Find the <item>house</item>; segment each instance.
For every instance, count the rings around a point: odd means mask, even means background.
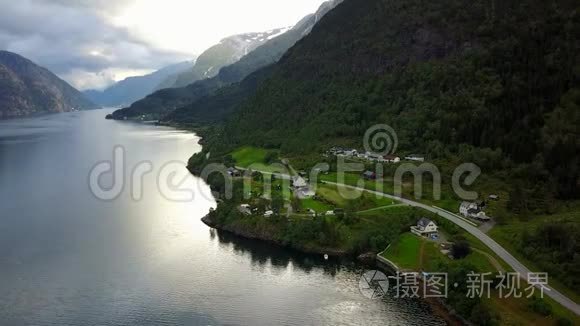
[[[484,221],[488,221],[490,218],[485,213],[481,204],[471,202],[467,202],[465,201],[461,203],[459,210],[460,214],[466,217],[480,220]]]
[[[470,217],[472,215],[477,215],[480,211],[481,213],[481,208],[475,203],[465,201],[461,203],[459,210],[460,214],[466,217]]]
[[[495,201],[499,201],[500,197],[498,196],[500,195],[492,194],[487,197],[491,200]]]
[[[243,204],[239,206],[238,209],[243,215],[251,215],[252,213],[250,205],[246,204]]]
[[[299,176],[296,176],[292,177],[292,184],[293,188],[297,189],[300,188],[307,187],[308,185],[305,179]]]
[[[343,153],[344,156],[353,157],[359,156],[358,155],[358,151],[355,149],[350,149],[348,150],[344,150]]]
[[[239,177],[241,176],[241,172],[235,168],[231,167],[227,169],[227,174],[232,177]]]
[[[264,213],[264,217],[270,217],[274,215],[274,212],[271,210],[269,210]]]
[[[365,153],[359,153],[357,156],[358,158],[363,159],[367,159],[367,154]]]
[[[435,222],[432,221],[426,218],[421,218],[417,223],[417,225],[410,228],[411,232],[419,236],[429,237],[433,237],[437,235],[438,235],[438,227]]]
[[[389,163],[399,163],[401,161],[400,157],[393,155],[385,155],[384,158],[385,161]]]
[[[300,199],[305,199],[310,198],[315,196],[317,194],[309,187],[308,186],[304,187],[296,188],[294,194],[295,192],[295,196]]]
[[[385,162],[385,160],[383,156],[378,154],[375,154],[370,152],[366,152],[365,155],[367,160],[374,162]]]
[[[424,162],[425,160],[425,159],[424,155],[416,154],[411,154],[405,157],[406,160],[421,162]]]
[[[375,172],[371,171],[366,171],[363,173],[363,177],[368,180],[375,180],[377,177]]]

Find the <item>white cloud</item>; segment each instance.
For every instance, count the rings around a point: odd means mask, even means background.
[[[315,11],[323,0],[143,0],[0,0],[0,48],[18,53],[51,70],[80,89],[101,88],[127,76],[143,74],[172,63],[190,59],[225,37],[244,32],[262,31],[294,24],[307,14]]]
[[[199,53],[216,43],[224,37],[245,32],[258,32],[293,25],[306,15],[315,12],[325,0],[205,0],[201,1],[189,0],[140,0],[128,5],[111,19],[118,26],[126,27],[131,33],[160,47],[169,50],[181,51],[189,53]]]

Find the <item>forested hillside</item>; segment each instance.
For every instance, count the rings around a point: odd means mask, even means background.
[[[388,123],[396,129],[402,150],[427,153],[431,159],[455,157],[469,151],[472,159],[490,171],[510,169],[516,191],[510,204],[513,211],[533,209],[552,198],[577,198],[580,194],[579,164],[580,82],[580,20],[577,1],[477,1],[467,2],[455,0],[423,1],[350,0],[345,2],[327,15],[308,36],[291,49],[272,69],[272,75],[223,127],[228,132],[216,143],[228,147],[248,145],[282,149],[286,153],[306,153],[326,149],[336,137],[360,142],[367,127],[379,123]]]

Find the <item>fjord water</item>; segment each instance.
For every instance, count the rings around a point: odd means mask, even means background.
[[[370,300],[360,294],[358,286],[361,269],[353,264],[341,264],[222,234],[208,228],[200,220],[215,204],[206,185],[192,176],[179,187],[193,190],[194,200],[174,201],[158,190],[159,171],[170,162],[186,162],[191,154],[201,149],[194,135],[165,127],[103,120],[109,110],[99,110],[0,122],[0,324],[5,326],[18,325],[371,325],[440,325],[444,323],[432,315],[426,304],[420,301],[396,299]],[[112,160],[114,146],[125,148],[125,188],[115,200],[104,201],[94,197],[89,186],[89,172],[98,162]],[[154,170],[143,177],[142,199],[133,199],[129,175],[134,166],[149,161]],[[113,177],[105,174],[101,181],[106,186],[111,184]]]

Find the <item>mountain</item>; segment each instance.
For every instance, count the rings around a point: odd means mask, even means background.
[[[194,101],[189,104],[170,113],[161,119],[165,122],[178,122],[184,124],[200,124],[216,122],[231,113],[238,105],[255,92],[258,86],[269,77],[273,70],[266,67],[276,62],[298,41],[309,34],[317,23],[331,10],[343,1],[335,0],[323,3],[316,13],[308,15],[295,25],[291,30],[267,44],[257,49],[249,55],[243,58],[237,63],[222,69],[218,77],[222,81],[222,85],[234,84],[211,94],[202,94]],[[256,73],[240,84],[235,84],[255,71]]]
[[[188,112],[179,110],[167,118],[173,122],[194,123],[191,118],[214,109],[216,103],[233,103],[221,117],[224,132],[215,139],[215,147],[231,148],[248,145],[279,149],[288,156],[320,152],[340,141],[359,146],[366,130],[375,124],[387,123],[397,130],[401,151],[426,153],[429,158],[451,160],[463,157],[489,172],[509,169],[514,193],[510,208],[515,211],[546,210],[553,198],[580,198],[580,115],[580,50],[575,36],[580,32],[580,19],[577,2],[564,0],[547,3],[537,0],[495,2],[475,1],[468,4],[460,0],[426,1],[347,0],[326,15],[310,34],[289,50],[285,56],[269,69],[268,76],[251,75],[239,84],[228,87],[189,106]],[[250,90],[241,96],[240,89]]]
[[[112,107],[119,106],[129,105],[151,93],[157,89],[158,85],[171,76],[188,70],[194,62],[182,62],[161,69],[145,76],[130,77],[114,84],[103,91],[95,90],[88,90],[84,92],[87,97],[99,105]]]
[[[231,36],[224,39],[201,54],[192,69],[182,73],[175,77],[175,82],[168,87],[184,87],[196,81],[216,76],[222,67],[229,65],[236,62],[243,57],[261,45],[274,38],[286,32],[290,28],[279,28],[261,33],[248,33]],[[166,81],[162,86],[166,86],[170,83]]]
[[[98,107],[89,101],[84,95],[48,70],[17,54],[6,51],[0,51],[0,119],[21,117],[39,113],[67,112],[75,110],[93,109]]]
[[[215,77],[197,81],[185,87],[160,90],[135,103],[128,108],[116,111],[113,115],[114,119],[134,118],[145,114],[153,118],[161,118],[176,109],[187,105],[195,101],[212,94],[222,87],[239,82],[248,75],[279,60],[290,47],[310,32],[313,26],[331,9],[343,0],[335,0],[324,3],[316,13],[307,16],[291,29],[276,37],[272,37],[263,44],[252,51],[233,64],[223,67]],[[203,55],[198,58],[197,64],[204,61]]]
[[[579,226],[580,162],[580,6],[577,0],[432,1],[416,0],[345,0],[321,20],[308,35],[295,45],[275,64],[196,102],[186,111],[178,110],[167,118],[173,122],[193,123],[192,116],[204,114],[223,103],[229,106],[228,112],[218,117],[210,128],[199,128],[204,138],[204,149],[189,160],[189,171],[198,172],[211,163],[234,164],[232,154],[240,148],[255,147],[271,151],[291,162],[296,169],[309,169],[319,162],[328,163],[333,173],[337,163],[320,155],[333,146],[363,147],[365,132],[372,127],[387,124],[395,130],[387,136],[398,140],[398,155],[424,153],[428,163],[419,169],[436,166],[443,184],[449,191],[437,205],[444,205],[447,200],[461,202],[458,194],[451,191],[457,181],[454,169],[473,162],[481,169],[481,178],[471,186],[484,198],[491,193],[502,192],[502,202],[492,210],[496,224],[489,234],[511,245],[521,255],[573,291],[580,286]],[[508,316],[503,323],[511,322],[510,313],[493,311],[462,294],[452,292],[445,300],[459,315],[478,325],[495,325],[494,315]],[[223,209],[222,221],[236,221],[238,202],[226,202],[217,207]],[[398,171],[409,171],[409,165],[384,164],[386,185]],[[315,241],[318,232],[313,232],[307,240]],[[218,191],[223,178],[212,184]],[[375,164],[367,164],[366,169],[378,169]],[[264,228],[248,223],[249,229]],[[561,324],[575,324],[565,319]]]

